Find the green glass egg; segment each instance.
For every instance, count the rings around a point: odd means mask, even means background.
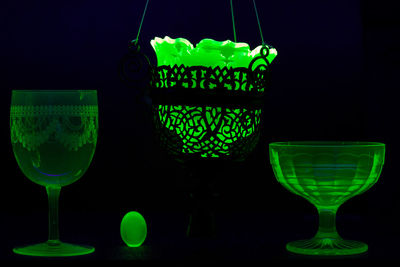
[[[131,211],[126,214],[121,221],[120,232],[122,240],[126,243],[127,246],[132,247],[138,247],[142,245],[146,238],[147,234],[147,227],[146,222],[143,216],[139,213],[135,211]]]

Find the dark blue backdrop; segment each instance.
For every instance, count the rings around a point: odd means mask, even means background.
[[[374,214],[392,222],[400,206],[397,199],[399,183],[395,175],[396,150],[399,149],[397,124],[398,118],[396,91],[399,87],[396,76],[399,71],[399,20],[390,1],[337,0],[333,1],[307,0],[259,1],[257,3],[265,41],[278,49],[278,55],[272,65],[272,82],[264,108],[264,122],[261,141],[248,166],[249,177],[232,176],[232,184],[227,185],[230,197],[225,209],[274,210],[315,212],[307,202],[291,194],[276,183],[268,163],[267,144],[272,141],[297,140],[359,140],[384,142],[388,145],[386,165],[379,183],[365,194],[344,205],[345,212]],[[183,200],[171,177],[178,175],[170,161],[159,154],[152,140],[152,123],[146,104],[138,98],[137,90],[127,88],[120,82],[117,70],[118,62],[127,50],[128,44],[136,35],[146,0],[102,1],[36,1],[17,0],[1,2],[0,17],[1,23],[0,76],[0,119],[3,188],[1,197],[4,209],[13,214],[23,210],[46,210],[45,192],[22,176],[14,159],[9,141],[9,110],[11,89],[98,89],[100,124],[98,147],[91,167],[80,181],[65,188],[62,197],[63,209],[100,211],[107,210],[121,212],[127,209],[158,210],[181,209]],[[222,40],[233,39],[229,1],[204,0],[174,1],[150,0],[139,41],[143,50],[155,64],[155,57],[149,42],[156,36],[184,37],[195,43],[204,38]],[[234,2],[238,42],[248,42],[253,49],[261,42],[252,2],[243,0]]]

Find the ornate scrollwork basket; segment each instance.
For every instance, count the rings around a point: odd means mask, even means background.
[[[188,230],[188,236],[208,234],[213,231],[205,228],[211,225],[212,219],[204,219],[210,215],[213,191],[211,184],[220,178],[212,177],[218,173],[209,170],[217,168],[222,169],[236,162],[243,162],[254,150],[259,140],[265,94],[269,84],[269,66],[276,53],[271,46],[262,45],[248,62],[246,66],[222,65],[181,64],[180,60],[165,65],[158,59],[158,66],[153,66],[137,47],[131,47],[130,53],[124,58],[120,67],[121,79],[131,87],[142,88],[144,78],[148,86],[142,91],[150,96],[152,114],[156,138],[162,149],[187,170],[188,175],[183,182],[193,201],[197,203],[192,205],[194,208]],[[196,216],[200,210],[204,210],[205,214]],[[271,60],[270,54],[272,49],[275,54]],[[203,223],[198,222],[204,218]],[[200,226],[194,226],[197,222]]]
[[[247,67],[235,67],[188,66],[181,64],[152,66],[144,55],[137,48],[133,48],[120,66],[120,71],[122,79],[131,86],[138,80],[147,78],[149,87],[144,90],[150,94],[152,102],[153,119],[157,135],[161,145],[174,158],[182,162],[188,159],[227,159],[237,161],[242,161],[252,152],[259,139],[262,110],[264,95],[269,83],[269,61],[270,47],[265,45],[260,48],[260,53],[252,59]]]
[[[215,158],[235,160],[244,160],[253,150],[259,140],[262,108],[265,90],[268,84],[269,70],[267,57],[270,50],[265,45],[261,50],[261,54],[250,62],[248,68],[240,67],[235,68],[223,67],[188,66],[180,65],[154,67],[151,85],[151,94],[153,101],[153,111],[155,127],[162,146],[175,158],[180,160],[206,158]],[[253,70],[253,64],[259,60],[263,60],[265,64],[260,64]]]

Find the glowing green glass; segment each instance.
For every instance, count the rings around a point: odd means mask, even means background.
[[[145,239],[147,235],[147,227],[146,222],[143,216],[139,213],[135,211],[131,211],[126,214],[121,221],[120,230],[121,237],[127,246],[132,247],[137,247],[141,246]]]
[[[257,109],[248,113],[245,108],[237,108],[233,109],[217,107],[208,107],[173,105],[159,105],[158,112],[160,119],[169,130],[173,131],[179,136],[182,141],[182,153],[200,153],[201,157],[219,157],[222,155],[230,156],[231,152],[231,148],[237,141],[245,138],[253,134],[260,123],[261,115],[261,109]],[[206,134],[208,131],[217,132],[217,134],[212,136]]]
[[[305,198],[317,208],[319,215],[319,228],[316,234],[312,239],[289,242],[286,247],[289,251],[301,254],[316,255],[346,255],[362,253],[368,250],[368,245],[360,241],[346,240],[340,237],[336,230],[335,220],[337,210],[346,200],[367,190],[378,180],[384,163],[385,145],[381,143],[369,142],[278,142],[269,144],[270,160],[275,176],[280,183],[291,192]]]
[[[155,37],[151,42],[151,44],[156,53],[158,64],[158,66],[167,65],[171,66],[175,65],[195,66],[218,67],[243,67],[247,68],[252,60],[259,55],[262,47],[261,45],[250,51],[250,46],[246,43],[237,43],[227,40],[222,42],[207,38],[202,40],[195,46],[190,43],[191,42],[184,38],[178,38],[174,39],[166,36],[163,38]],[[270,47],[267,59],[270,64],[277,55],[277,49]],[[255,62],[254,68],[263,63],[264,62]]]
[[[87,254],[94,251],[93,247],[64,243],[59,240],[58,219],[58,201],[61,188],[74,182],[81,178],[89,166],[95,151],[97,140],[98,121],[97,90],[13,90],[12,95],[10,117],[11,141],[15,157],[20,168],[26,177],[33,182],[46,187],[49,201],[49,234],[47,242],[12,249],[15,253],[34,256],[70,256]]]
[[[260,123],[261,113],[261,109],[230,108],[211,106],[177,105],[159,105],[157,111],[159,119],[164,126],[177,135],[182,142],[182,153],[189,154],[198,153],[202,157],[212,157],[229,156],[235,143],[248,137],[253,135]],[[157,37],[150,42],[155,51],[157,56],[158,66],[166,65],[173,67],[174,65],[214,67],[223,68],[247,68],[252,60],[260,54],[261,45],[250,52],[249,44],[243,43],[235,43],[228,40],[223,42],[216,41],[211,39],[203,39],[194,47],[186,38],[181,38],[173,39],[167,36],[162,39]],[[270,52],[267,59],[271,63],[277,54],[276,49],[270,47]],[[203,83],[199,86],[206,90],[213,90],[213,87],[206,88]],[[254,68],[263,62],[255,61]],[[173,80],[170,86],[174,86]]]

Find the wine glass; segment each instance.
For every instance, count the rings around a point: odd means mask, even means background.
[[[368,245],[360,241],[346,240],[340,237],[336,230],[336,213],[340,205],[352,197],[366,191],[378,180],[384,163],[385,147],[384,143],[370,142],[346,142],[334,141],[332,142],[277,142],[269,144],[270,162],[278,182],[291,192],[305,198],[317,208],[319,216],[319,228],[316,234],[312,239],[289,242],[286,246],[287,250],[295,253],[311,255],[348,255],[362,253],[368,250]]]
[[[58,219],[58,203],[61,187],[71,184],[81,178],[89,166],[95,151],[97,141],[98,121],[97,90],[12,90],[10,118],[11,141],[15,157],[18,164],[25,176],[35,183],[45,187],[48,195],[49,211],[49,226],[48,241],[32,245],[14,248],[13,251],[18,254],[34,256],[71,256],[88,254],[93,252],[94,248],[90,246],[78,245],[61,242],[59,238]]]

